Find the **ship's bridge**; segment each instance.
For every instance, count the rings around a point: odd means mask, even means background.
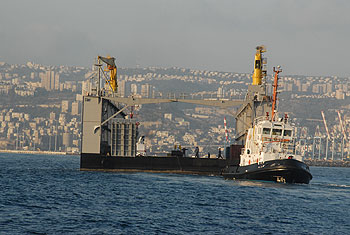
[[[267,117],[261,117],[256,120],[254,127],[249,129],[246,142],[245,147],[242,151],[241,157],[242,161],[241,165],[249,165],[254,163],[258,163],[260,164],[266,161],[280,159],[286,159],[291,158],[301,160],[301,156],[297,156],[295,153],[295,146],[293,134],[294,127],[287,122],[287,120],[272,121]]]
[[[268,120],[262,120],[264,121],[257,122],[255,130],[257,132],[255,133],[258,138],[258,140],[267,141],[279,140],[280,141],[287,142],[292,141],[293,137],[293,128],[290,124],[283,122],[272,122]]]

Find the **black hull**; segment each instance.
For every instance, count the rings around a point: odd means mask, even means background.
[[[162,172],[166,172],[183,173],[194,174],[217,175],[221,175],[222,171],[227,165],[227,161],[223,159],[190,158],[188,157],[178,157],[174,156],[168,157],[154,157],[150,156],[142,157],[116,157],[94,154],[81,154],[80,165],[81,170],[96,170],[119,171],[139,171]]]
[[[312,177],[309,168],[305,163],[292,159],[285,159],[281,160],[275,160],[266,162],[262,164],[254,164],[247,166],[231,166],[225,169],[222,175],[227,179],[247,179],[258,180],[273,181],[287,183],[301,183],[308,184]]]

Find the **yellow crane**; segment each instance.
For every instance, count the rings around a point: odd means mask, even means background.
[[[266,77],[266,70],[264,70],[264,64],[266,64],[266,59],[263,58],[263,53],[267,52],[265,46],[261,45],[262,46],[257,46],[256,49],[255,59],[254,66],[253,81],[252,85],[261,85],[262,83],[262,79],[265,75]]]
[[[115,62],[115,58],[110,56],[106,57],[98,56],[98,63],[99,65],[101,60],[102,61],[107,64],[107,68],[110,73],[110,78],[105,80],[109,83],[111,88],[113,92],[117,92],[117,68]]]

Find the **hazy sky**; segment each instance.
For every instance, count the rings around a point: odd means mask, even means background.
[[[262,44],[266,46],[270,75],[272,66],[281,65],[284,70],[283,74],[324,75],[350,76],[349,56],[350,52],[350,0],[344,0],[229,0],[214,0],[210,1],[202,0],[129,0],[121,1],[59,0],[55,1],[49,0],[2,0],[0,10],[0,61],[11,63],[23,63],[30,61],[47,65],[79,65],[88,66],[92,65],[96,56],[108,54],[117,58],[117,64],[122,67],[134,67],[138,64],[142,67],[154,66],[167,67],[175,66],[188,68],[248,73],[252,71],[253,59],[256,46]]]

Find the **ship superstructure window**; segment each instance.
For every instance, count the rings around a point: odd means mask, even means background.
[[[290,137],[292,134],[292,130],[284,130],[284,136]]]
[[[263,128],[263,134],[271,135],[270,134],[270,130],[272,129],[268,128]]]
[[[273,129],[272,134],[273,135],[281,136],[282,134],[282,129]]]

